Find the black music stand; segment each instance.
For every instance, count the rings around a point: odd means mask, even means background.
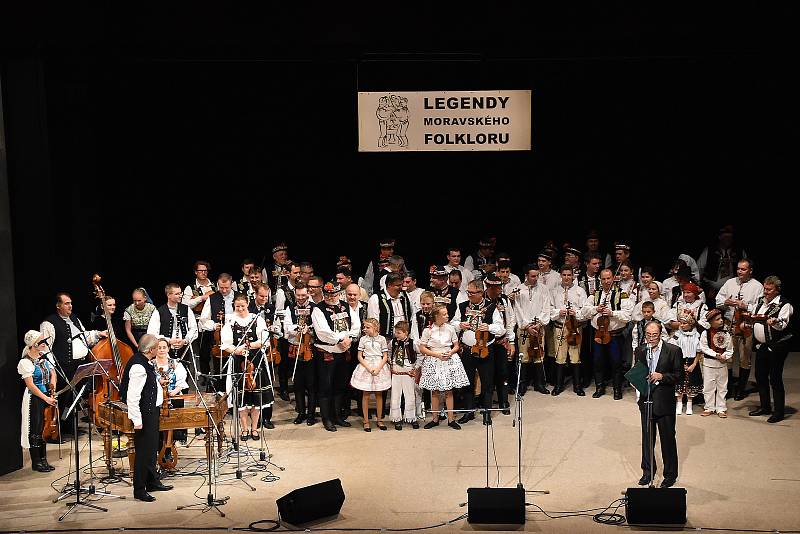
[[[78,413],[77,406],[88,383],[84,385],[76,395],[72,404],[62,416],[62,420],[67,420],[71,413],[73,420],[75,467],[75,480],[71,488],[65,493],[53,501],[55,503],[72,495],[76,498],[75,503],[68,503],[69,509],[57,519],[61,522],[65,517],[79,506],[83,506],[104,512],[109,510],[81,500],[81,494],[124,498],[124,497],[101,491],[97,491],[92,485],[86,488],[81,485],[80,476],[80,462],[79,457],[80,451],[78,443]],[[108,360],[97,360],[90,363],[80,365],[69,383],[73,388],[84,379],[90,376],[101,375],[107,375],[112,362]]]

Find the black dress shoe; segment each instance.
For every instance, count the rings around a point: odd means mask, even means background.
[[[439,425],[439,421],[437,419],[436,421],[432,420],[425,424],[423,428],[426,429],[430,429],[435,427]]]
[[[475,416],[474,412],[469,412],[465,414],[458,420],[458,423],[463,424],[467,423],[475,418]]]
[[[307,427],[308,426],[312,426],[318,422],[318,419],[315,417],[308,417],[306,420]]]
[[[576,395],[581,397],[585,396],[585,393],[583,389],[579,389],[575,391]]]
[[[270,429],[270,430],[275,428],[275,425],[270,421],[266,421],[264,422],[264,426],[266,429]],[[256,437],[255,439],[257,439]]]
[[[647,486],[650,482],[650,477],[648,474],[644,474],[638,481],[638,485],[643,486]]]
[[[172,490],[173,489],[173,485],[165,485],[161,483],[159,483],[160,484],[146,486],[147,492],[166,491]]]
[[[744,399],[745,397],[745,395],[744,394],[740,392],[736,392],[733,398],[734,398],[735,401],[740,401]]]
[[[458,422],[454,421],[452,421],[448,423],[448,426],[452,428],[457,430],[461,429],[461,427]]]
[[[142,494],[134,494],[134,498],[137,500],[147,502],[151,502],[156,500],[156,498],[148,493],[144,493]]]
[[[338,426],[345,427],[349,427],[353,426],[348,422],[342,419],[336,419],[338,420],[334,420],[334,424]]]
[[[412,429],[419,429],[419,423],[415,421],[412,424]]]
[[[621,400],[623,397],[621,388],[615,388],[613,394],[613,399],[616,400]]]
[[[337,431],[336,427],[332,421],[323,419],[323,426],[325,430],[331,432],[335,432]]]
[[[671,487],[675,484],[676,480],[676,479],[669,478],[665,478],[660,485],[660,488],[667,488]]]
[[[300,414],[294,419],[293,424],[298,425],[302,423],[306,418],[305,414]]]
[[[781,421],[785,418],[782,414],[778,414],[776,413],[767,419],[768,424],[769,423],[776,423]]]
[[[402,431],[402,424],[398,422],[399,423],[395,423],[394,428],[398,431]]]
[[[748,415],[751,416],[756,416],[769,415],[772,413],[770,409],[759,408],[757,409],[749,412]]]
[[[605,388],[599,388],[592,394],[592,398],[598,398],[602,397],[605,393]]]

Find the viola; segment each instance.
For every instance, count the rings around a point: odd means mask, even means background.
[[[167,430],[164,437],[161,448],[159,451],[157,461],[162,470],[173,470],[176,468],[178,459],[178,451],[173,438],[173,430]],[[158,368],[156,369],[166,383],[162,385],[163,393],[163,401],[161,407],[161,417],[168,417],[172,406],[169,394],[169,376],[166,370]]]

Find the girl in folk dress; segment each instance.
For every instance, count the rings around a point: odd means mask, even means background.
[[[22,416],[21,447],[29,449],[31,459],[32,469],[39,472],[49,472],[55,469],[47,462],[45,441],[41,438],[44,425],[44,411],[47,406],[56,406],[57,400],[48,394],[55,387],[56,377],[54,369],[48,360],[41,356],[47,353],[47,347],[44,336],[38,331],[30,330],[24,336],[25,347],[22,352],[22,357],[18,364],[17,369],[26,386],[24,393],[21,408]]]
[[[433,324],[424,330],[419,344],[420,350],[426,357],[423,363],[420,387],[431,391],[431,410],[434,415],[431,421],[423,427],[429,429],[439,425],[439,392],[444,390],[447,409],[448,426],[455,429],[460,429],[460,425],[455,420],[453,412],[453,389],[468,386],[469,381],[458,353],[460,347],[455,329],[448,321],[447,307],[439,306],[433,310]]]
[[[694,318],[690,315],[682,315],[679,320],[680,326],[667,341],[681,348],[683,354],[684,368],[685,372],[683,378],[676,387],[676,415],[680,415],[682,411],[682,401],[684,394],[687,398],[686,409],[686,415],[692,415],[692,399],[702,392],[703,381],[700,368],[700,360],[702,356],[700,349],[700,335],[695,328]]]
[[[369,415],[369,395],[373,393],[388,390],[392,384],[391,374],[387,365],[388,359],[388,347],[386,339],[378,333],[380,328],[377,319],[369,318],[364,321],[364,334],[359,341],[358,350],[358,358],[360,365],[354,369],[351,379],[351,386],[362,391],[362,409],[364,421],[364,431],[370,432]],[[380,430],[388,430],[383,421],[383,397],[379,394],[375,394],[377,425]]]

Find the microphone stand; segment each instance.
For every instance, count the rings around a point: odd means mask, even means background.
[[[92,481],[100,478],[95,475],[93,466],[92,439],[93,425],[92,420],[94,414],[89,410],[86,411],[89,425],[88,434],[89,471],[90,473],[88,488],[84,489],[80,482],[78,436],[78,423],[77,408],[75,408],[75,414],[73,428],[75,444],[76,462],[76,476],[75,487],[71,490],[53,501],[54,503],[68,496],[73,492],[84,492],[88,495],[97,495],[118,498],[125,498],[123,496],[97,490]],[[86,334],[84,330],[80,330],[80,332],[71,338],[70,342],[75,339],[80,339],[87,348],[88,354],[92,356],[94,363],[98,361],[91,349],[86,338]],[[107,381],[111,384],[115,385],[106,371],[101,365],[96,365],[95,369],[99,368]],[[95,378],[96,373],[92,372],[92,391],[95,390]],[[77,395],[72,405],[75,406],[80,402],[80,395]],[[59,519],[60,520],[73,510],[74,506]],[[78,496],[75,506],[82,504]],[[66,420],[67,413],[61,419]],[[70,384],[74,395],[75,390]],[[81,395],[85,388],[85,386],[81,391]]]
[[[222,440],[219,429],[219,425],[223,421],[217,422],[206,401],[199,389],[195,377],[188,373],[186,374],[192,381],[201,404],[205,410],[208,420],[210,424],[206,433],[206,448],[208,477],[204,484],[208,483],[208,493],[205,501],[186,505],[177,506],[176,510],[193,509],[197,507],[202,507],[201,513],[214,509],[221,517],[225,517],[225,513],[220,510],[219,506],[226,504],[230,497],[217,498],[217,485],[214,480],[215,473],[217,468],[216,457],[213,451],[213,446],[214,436],[216,435],[218,441]],[[226,398],[223,396],[222,400],[216,402],[220,402]]]
[[[645,401],[646,411],[646,419],[647,423],[646,436],[648,444],[649,468],[649,487],[654,489],[654,474],[653,470],[654,454],[653,423],[653,402],[651,397],[652,385],[649,379],[649,373],[654,372],[649,369],[652,365],[652,346],[649,342],[647,346],[648,378],[647,397]]]
[[[259,456],[260,461],[266,461],[268,465],[273,465],[280,470],[284,472],[285,468],[274,463],[270,459],[273,455],[265,452],[264,447],[266,440],[265,436],[264,425],[261,424]],[[265,369],[269,383],[269,387],[273,397],[272,404],[274,405],[275,396],[274,395],[274,384],[271,372],[265,361],[266,357],[266,353],[264,352],[263,333],[262,334],[262,345],[259,351],[261,358],[259,362],[258,368],[263,367]],[[263,422],[263,408],[264,404],[263,399],[262,375],[259,371],[258,375],[259,387],[259,398],[260,412]],[[259,315],[264,313],[262,309]],[[298,353],[297,359],[300,358]],[[269,333],[267,338],[269,340]]]
[[[257,320],[259,314],[254,314],[253,318],[245,328],[242,337],[229,356],[226,364],[227,372],[231,379],[231,388],[233,400],[233,412],[232,416],[233,420],[232,426],[233,434],[232,443],[233,449],[236,453],[237,467],[235,473],[235,478],[220,480],[217,483],[227,482],[233,480],[240,480],[253,491],[257,489],[253,486],[242,477],[241,462],[240,436],[239,407],[240,402],[237,382],[244,377],[244,373],[235,373],[233,369],[233,363],[236,350],[242,347],[247,339],[247,335]],[[245,366],[249,357],[249,352],[245,354]],[[244,405],[244,397],[242,394],[241,404]]]

